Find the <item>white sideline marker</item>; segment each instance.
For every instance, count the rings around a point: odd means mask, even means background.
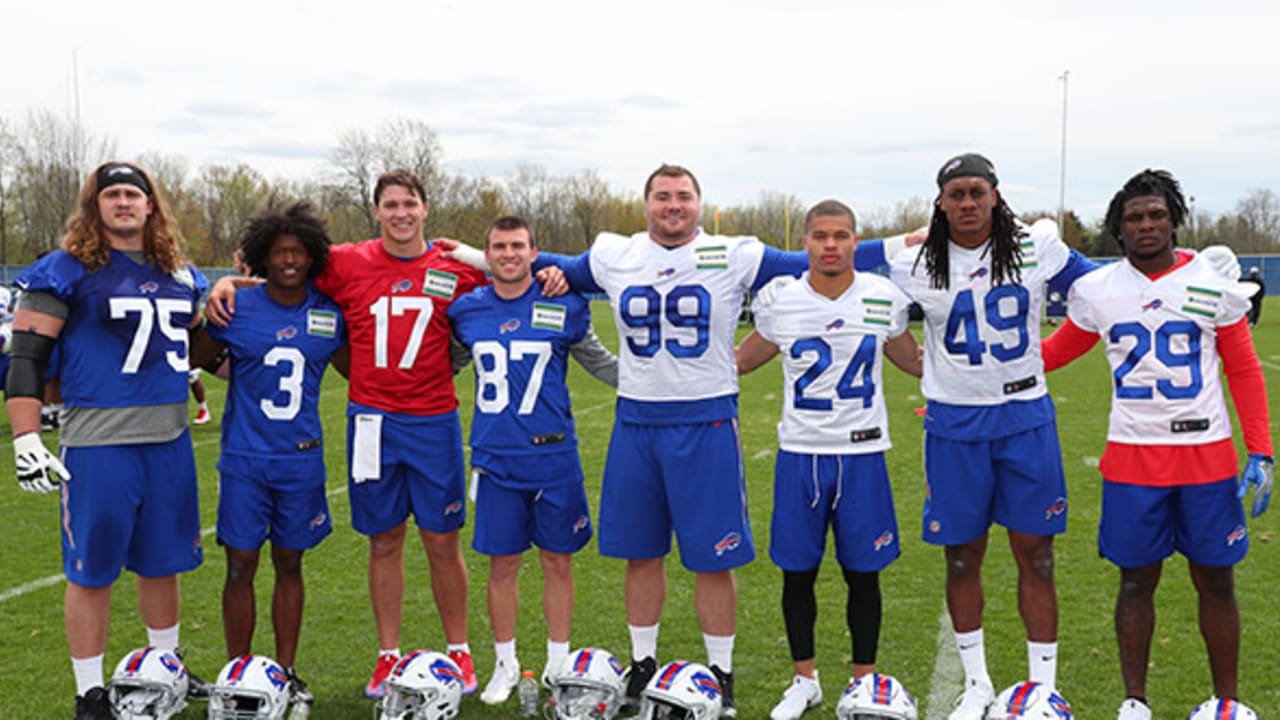
[[[0,603],[57,584],[66,579],[64,574],[58,573],[0,592]],[[326,495],[330,497],[347,491],[345,484],[327,491]],[[201,529],[201,538],[207,538],[215,532],[216,525]]]
[[[957,651],[950,617],[944,599],[942,612],[939,617],[939,629],[937,639],[937,650],[934,669],[930,681],[930,690],[926,701],[927,709],[924,715],[924,720],[945,720],[952,708],[952,701],[962,687],[964,678],[963,668]]]
[[[764,459],[771,455],[773,451],[766,449],[758,451],[752,455],[752,460],[756,461]]]

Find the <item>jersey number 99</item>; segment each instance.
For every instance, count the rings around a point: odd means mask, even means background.
[[[626,337],[626,344],[631,353],[640,357],[651,358],[664,348],[674,357],[684,359],[701,357],[706,351],[709,343],[711,296],[705,288],[699,285],[682,285],[672,288],[665,298],[653,286],[629,286],[620,294],[619,313],[626,327],[648,331],[641,340],[631,336]],[[664,317],[670,328],[668,332],[671,336],[664,339]]]

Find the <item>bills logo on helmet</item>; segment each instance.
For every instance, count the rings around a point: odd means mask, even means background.
[[[452,663],[442,658],[436,660],[431,664],[430,668],[431,674],[445,684],[454,683],[463,684],[463,679],[462,674],[459,668]]]
[[[657,277],[662,278],[669,277],[674,275],[676,271],[674,267],[668,267],[657,272]]]
[[[158,659],[161,665],[169,672],[180,675],[184,675],[188,672],[179,659],[170,653],[166,652],[160,655]]]
[[[276,337],[278,341],[281,341],[295,338],[298,334],[297,328],[293,326],[291,326],[281,329],[276,332]]]
[[[589,527],[589,518],[584,514],[579,517],[572,525],[572,532],[575,534]]]
[[[837,330],[844,327],[845,322],[842,318],[838,318],[825,325],[825,331]]]
[[[444,515],[448,515],[460,513],[463,508],[463,504],[461,500],[457,500],[446,505],[444,509]]]
[[[156,293],[159,289],[159,285],[153,281],[147,281],[138,286],[139,291],[145,294]]]
[[[1226,542],[1229,547],[1245,540],[1247,536],[1247,531],[1245,527],[1241,525],[1237,525],[1236,528],[1231,531],[1226,538]]]
[[[874,541],[874,550],[878,552],[884,548],[890,546],[894,541],[895,538],[892,532],[886,531]]]
[[[514,332],[520,328],[521,324],[518,319],[511,319],[504,322],[499,325],[499,334],[505,334],[509,332]]]
[[[611,654],[608,658],[608,662],[612,670],[619,675],[624,674],[624,669],[619,660]]]
[[[1051,695],[1048,701],[1051,709],[1058,715],[1061,720],[1073,720],[1074,717],[1070,707],[1065,699],[1055,693]]]
[[[413,287],[413,282],[407,278],[394,283],[391,287],[391,293],[397,293],[410,292]]]
[[[281,690],[287,689],[289,682],[289,678],[281,667],[271,663],[265,670],[266,676],[273,686]]]
[[[714,701],[722,695],[722,691],[721,687],[714,677],[700,671],[694,673],[690,678],[693,687],[709,699]]]
[[[1060,497],[1045,509],[1045,521],[1049,520],[1054,517],[1061,515],[1066,512],[1067,506],[1067,501],[1065,497]]]
[[[1144,311],[1148,311],[1158,309],[1163,305],[1161,298],[1157,298],[1148,303],[1142,305],[1141,309]]]
[[[721,557],[727,552],[733,551],[739,548],[743,539],[740,534],[736,532],[730,532],[714,545],[713,548],[716,556]]]

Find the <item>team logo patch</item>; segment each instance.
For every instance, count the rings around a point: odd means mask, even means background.
[[[828,331],[837,330],[842,328],[845,326],[845,322],[842,318],[838,318],[825,325],[825,330]]]
[[[1211,318],[1215,316],[1223,293],[1212,289],[1193,286],[1185,287],[1186,299],[1181,309],[1184,312],[1203,317]]]
[[[147,281],[138,286],[139,291],[144,294],[149,294],[157,292],[159,289],[159,285],[153,281]]]
[[[327,518],[327,513],[319,513],[309,521],[309,529],[313,531],[322,526],[325,522]]]
[[[1146,311],[1155,310],[1161,308],[1163,304],[1162,299],[1157,298],[1141,306],[1142,311]]]
[[[1060,497],[1045,509],[1045,520],[1047,521],[1056,516],[1064,514],[1067,509],[1067,501],[1065,497]]]
[[[1061,720],[1072,720],[1074,716],[1068,703],[1059,695],[1055,693],[1050,696],[1048,702],[1050,707]]]
[[[1243,542],[1247,537],[1247,531],[1245,527],[1241,525],[1237,525],[1226,537],[1226,544],[1230,547],[1240,542]]]
[[[874,549],[877,553],[884,548],[889,546],[893,543],[895,538],[894,534],[888,531],[886,531],[876,539],[873,544]]]
[[[171,654],[166,652],[161,654],[158,659],[161,665],[168,671],[181,677],[186,674],[186,669],[178,659]]]
[[[332,311],[313,309],[308,311],[307,324],[307,335],[332,338],[336,336],[338,322],[336,313]]]
[[[1029,240],[1020,242],[1020,247],[1023,253],[1021,268],[1033,268],[1038,266],[1038,262],[1035,257],[1035,247],[1034,242]]]
[[[392,284],[391,291],[393,294],[410,292],[413,287],[412,281],[408,279],[404,279]]]
[[[462,501],[458,500],[453,502],[452,502],[445,506],[443,514],[447,516],[453,514],[462,513],[463,505]]]
[[[610,667],[617,675],[622,676],[624,669],[619,661],[614,657],[610,656],[608,659],[608,663]]]
[[[721,696],[722,690],[718,682],[712,677],[706,673],[700,672],[696,672],[690,678],[693,685],[698,691],[709,699],[714,701]]]
[[[532,309],[532,318],[531,323],[534,328],[553,331],[564,331],[567,310],[565,306],[551,303],[540,303],[534,302]]]
[[[432,269],[428,269],[424,279],[423,292],[428,295],[443,299],[450,299],[456,290],[458,279],[456,274]]]
[[[579,532],[588,528],[589,526],[589,518],[585,515],[581,515],[572,525],[572,530],[573,534],[577,534]]]
[[[861,300],[863,312],[863,323],[872,325],[883,326],[889,326],[890,322],[892,301],[880,298],[864,298]]]
[[[940,521],[934,520],[929,523],[929,531],[933,533],[937,533],[941,531],[941,526]]]
[[[988,269],[985,267],[981,267],[968,274],[968,280],[974,280],[986,277],[988,273]]]
[[[657,277],[660,278],[670,277],[674,275],[676,271],[674,267],[669,267],[664,269],[657,272]]]
[[[463,680],[460,670],[450,662],[443,659],[437,659],[431,664],[430,668],[431,674],[445,684],[456,683],[462,684]]]
[[[288,687],[289,679],[281,667],[272,663],[266,668],[265,673],[269,681],[278,689],[283,690]]]
[[[730,532],[714,545],[713,548],[716,556],[720,557],[739,548],[742,542],[742,536],[736,532]]]
[[[295,338],[298,334],[297,328],[293,326],[289,326],[281,329],[276,332],[276,337],[278,341],[281,341]]]
[[[715,270],[728,268],[727,257],[728,259],[727,247],[723,245],[699,247],[694,249],[696,268],[700,270]]]
[[[509,332],[514,332],[520,328],[521,322],[517,319],[512,318],[500,324],[498,329],[500,334],[505,334]]]

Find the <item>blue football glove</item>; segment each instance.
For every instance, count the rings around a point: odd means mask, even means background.
[[[1247,494],[1249,485],[1255,485],[1254,498],[1250,517],[1256,518],[1263,514],[1268,508],[1271,497],[1274,481],[1274,458],[1258,454],[1251,454],[1245,469],[1240,477],[1237,495],[1241,499]]]

